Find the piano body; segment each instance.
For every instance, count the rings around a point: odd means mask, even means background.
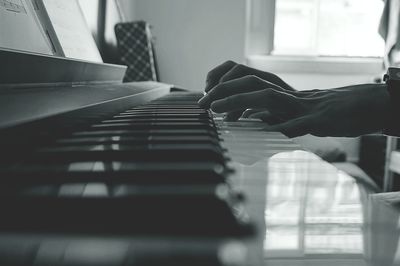
[[[369,265],[398,265],[398,210],[369,195],[372,189],[328,164],[278,132],[264,132],[262,122],[244,120],[227,124],[209,111],[200,109],[196,103],[200,93],[174,92],[173,86],[153,82],[121,83],[125,67],[4,50],[0,50],[0,211],[0,265]],[[373,215],[377,210],[386,216]]]

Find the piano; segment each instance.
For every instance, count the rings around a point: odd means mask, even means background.
[[[224,122],[219,116],[197,106],[200,93],[178,91],[171,85],[153,82],[121,83],[125,67],[5,50],[0,50],[0,211],[0,265],[216,265],[400,265],[399,222],[398,202],[374,193],[373,188],[337,169],[278,132],[265,132],[263,122],[243,119],[238,122]]]

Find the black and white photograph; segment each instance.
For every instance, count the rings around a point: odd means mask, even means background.
[[[400,266],[400,94],[400,0],[0,0],[0,266],[362,266]]]

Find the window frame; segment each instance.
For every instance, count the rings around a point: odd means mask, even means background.
[[[276,55],[272,54],[274,43],[275,15],[276,0],[247,0],[247,15],[246,58],[246,63],[254,67],[274,72],[297,73],[311,73],[334,74],[369,74],[374,75],[379,74],[384,71],[383,62],[383,58],[379,57],[365,57],[313,56],[281,55]]]

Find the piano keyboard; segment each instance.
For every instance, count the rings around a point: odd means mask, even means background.
[[[231,170],[227,165],[228,159],[224,150],[220,145],[219,134],[209,111],[201,109],[197,106],[198,95],[192,94],[172,93],[147,104],[130,108],[110,115],[101,114],[101,118],[89,116],[91,123],[83,122],[76,126],[66,124],[64,133],[55,129],[55,133],[44,132],[38,133],[44,136],[54,135],[54,138],[40,140],[38,145],[32,144],[30,149],[17,149],[17,154],[7,156],[8,149],[3,150],[0,174],[0,207],[2,214],[0,221],[0,265],[201,265],[239,265],[245,261],[245,240],[254,234],[254,228],[249,222],[242,203],[243,197],[232,190],[229,180]],[[5,243],[10,240],[15,248],[11,249]]]

